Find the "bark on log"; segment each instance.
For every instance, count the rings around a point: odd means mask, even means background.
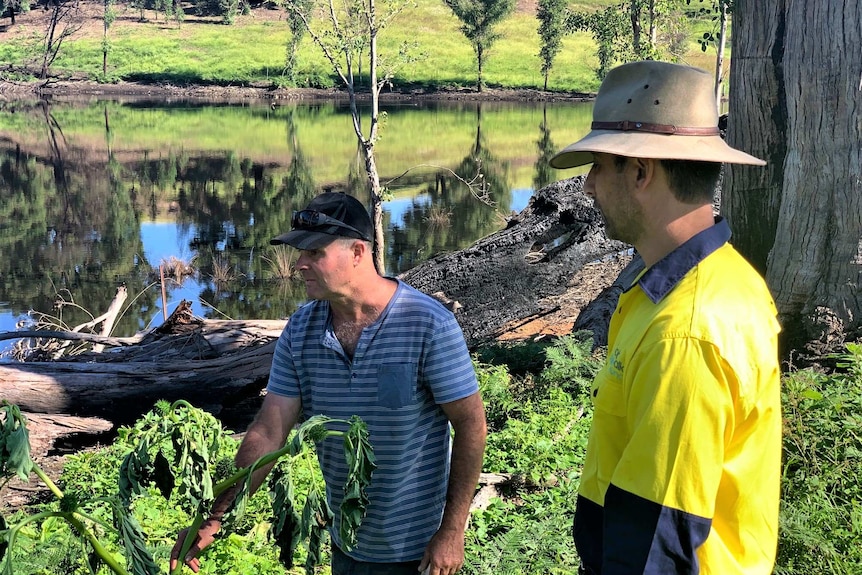
[[[31,455],[34,459],[38,460],[48,455],[56,448],[59,442],[68,440],[75,441],[75,436],[99,436],[111,431],[115,426],[109,421],[101,418],[85,417],[80,417],[63,414],[39,414],[22,412],[26,419],[31,449]]]
[[[44,362],[25,362],[0,364],[0,398],[16,404],[23,410],[38,413],[59,413],[89,417],[103,417],[119,425],[132,423],[161,399],[170,401],[184,399],[217,415],[229,409],[234,412],[224,419],[226,424],[247,422],[256,407],[256,401],[267,380],[275,342],[286,322],[279,320],[236,321],[196,320],[191,331],[188,324],[173,327],[186,332],[181,334],[150,332],[143,338],[140,346],[115,350],[111,352],[83,354],[66,361]]]
[[[592,202],[583,192],[583,176],[551,184],[535,193],[525,210],[510,219],[507,228],[478,241],[462,251],[437,256],[402,274],[401,279],[423,291],[450,303],[471,349],[498,336],[502,328],[513,321],[546,313],[541,300],[563,292],[574,273],[587,263],[600,259],[605,255],[626,249],[626,244],[606,239],[602,218]]]

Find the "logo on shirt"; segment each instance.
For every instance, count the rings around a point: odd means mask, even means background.
[[[621,350],[619,348],[615,348],[608,360],[608,367],[609,371],[614,377],[618,378],[622,378],[623,374],[624,366],[620,358],[621,354]]]

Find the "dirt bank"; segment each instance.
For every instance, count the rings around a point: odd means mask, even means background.
[[[233,103],[253,101],[266,101],[275,105],[279,102],[344,99],[349,97],[347,90],[302,88],[278,88],[262,85],[190,85],[150,84],[130,82],[103,84],[83,79],[65,79],[61,80],[21,82],[0,82],[0,101],[33,98],[42,98],[62,100],[100,98],[146,98],[194,100]],[[511,89],[487,88],[481,93],[471,89],[440,89],[417,88],[400,90],[386,90],[380,94],[381,101],[501,101],[523,102],[588,101],[594,97],[590,94],[545,91],[532,89]],[[369,100],[370,95],[364,92],[356,94],[360,100]]]

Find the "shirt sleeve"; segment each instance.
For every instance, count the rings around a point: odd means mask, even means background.
[[[277,341],[274,351],[267,388],[267,392],[289,397],[300,397],[299,380],[295,366],[291,343],[291,322],[288,322]]]
[[[470,396],[478,391],[478,385],[474,368],[462,331],[454,316],[448,314],[440,321],[429,337],[422,362],[422,375],[430,390],[437,404],[447,403]]]
[[[620,401],[627,421],[627,441],[605,497],[603,574],[643,573],[648,574],[671,573],[686,574],[699,572],[696,549],[704,543],[709,534],[725,457],[725,447],[731,437],[734,412],[734,396],[731,371],[712,344],[692,338],[676,338],[663,340],[636,354],[626,371],[633,376],[622,385]]]

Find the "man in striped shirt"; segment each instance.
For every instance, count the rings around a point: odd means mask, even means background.
[[[415,575],[418,571],[432,575],[452,575],[464,562],[464,528],[482,463],[486,433],[485,414],[472,364],[461,330],[451,313],[432,298],[399,281],[379,275],[374,267],[371,246],[372,223],[365,208],[353,197],[339,193],[323,193],[292,218],[293,230],[274,239],[273,244],[285,243],[301,250],[296,266],[304,278],[310,301],[294,313],[276,344],[266,397],[238,452],[237,466],[247,466],[264,454],[280,448],[296,422],[320,414],[345,420],[356,413],[367,423],[378,466],[367,490],[369,505],[352,550],[344,550],[337,529],[332,529],[332,575]],[[340,442],[331,438],[317,445],[318,456],[326,484],[327,499],[337,524],[347,468]],[[195,571],[200,567],[196,555],[212,541],[232,497],[217,500],[185,562]],[[254,476],[253,487],[260,486],[269,468]]]

